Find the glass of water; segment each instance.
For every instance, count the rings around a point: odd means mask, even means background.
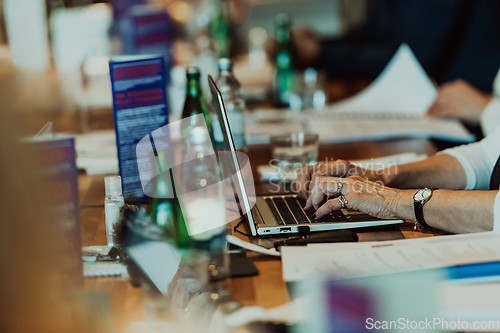
[[[279,180],[281,184],[295,181],[297,177],[297,171],[301,168],[308,165],[316,163],[318,155],[319,143],[319,135],[311,133],[296,132],[278,136],[271,137],[271,143],[273,159],[277,162]]]

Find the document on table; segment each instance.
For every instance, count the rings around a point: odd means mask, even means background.
[[[340,112],[342,113],[331,112],[324,114],[310,114],[308,121],[308,128],[310,132],[319,134],[321,143],[338,143],[368,140],[384,140],[398,138],[428,138],[463,143],[475,142],[475,136],[469,132],[458,120],[423,116],[418,116],[408,115],[404,113],[400,114],[395,114],[381,113],[377,114],[356,112],[348,113]]]
[[[432,237],[381,242],[310,244],[304,247],[282,247],[282,263],[284,280],[288,282],[321,275],[328,275],[336,279],[343,279],[420,270],[483,262],[500,261],[500,233],[486,232],[474,234]]]

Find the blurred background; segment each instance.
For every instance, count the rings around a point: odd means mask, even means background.
[[[4,200],[0,204],[3,215],[0,225],[0,253],[7,253],[19,247],[18,253],[0,263],[3,270],[13,272],[0,278],[0,292],[10,290],[0,303],[0,312],[15,325],[26,325],[18,332],[66,332],[64,315],[98,318],[94,327],[80,326],[81,332],[104,331],[108,322],[106,301],[97,297],[86,299],[81,295],[72,295],[68,298],[91,312],[46,307],[46,298],[69,300],[54,292],[60,289],[58,276],[60,249],[58,244],[60,228],[54,225],[51,214],[38,214],[52,204],[43,183],[36,175],[33,158],[20,144],[19,139],[34,135],[50,120],[54,131],[76,134],[92,133],[99,130],[110,130],[111,134],[86,143],[90,148],[111,147],[111,170],[101,166],[100,174],[117,172],[112,93],[109,69],[110,58],[117,55],[158,54],[164,58],[169,122],[180,118],[186,98],[186,66],[196,66],[200,68],[205,99],[210,98],[206,75],[219,76],[219,58],[229,58],[234,62],[233,73],[241,85],[245,111],[266,108],[290,109],[296,112],[310,109],[323,110],[327,104],[356,94],[371,83],[384,68],[403,42],[408,44],[425,71],[437,86],[458,79],[466,80],[489,99],[500,64],[500,2],[493,0],[307,0],[121,0],[101,1],[79,0],[0,0],[0,161],[0,187]],[[88,225],[100,223],[98,240],[105,240],[103,217],[103,180],[99,178],[100,187],[93,187],[92,180],[75,171],[73,191],[92,194],[93,201],[84,205],[88,212],[99,206],[100,211],[85,216]],[[20,320],[27,305],[38,316],[30,322]],[[96,245],[85,238],[74,245]],[[71,146],[68,160],[75,161],[74,150]],[[61,328],[51,327],[50,322],[61,322]],[[37,329],[37,323],[45,323],[44,329]],[[14,309],[11,316],[3,307]],[[31,295],[39,295],[35,303]]]
[[[191,65],[202,67],[202,74],[217,74],[217,59],[226,56],[235,61],[234,73],[242,85],[247,102],[262,101],[270,95],[277,65],[276,55],[279,44],[275,37],[278,30],[277,14],[285,12],[290,20],[284,28],[291,30],[292,67],[303,74],[303,85],[317,84],[326,94],[326,102],[331,102],[351,95],[368,85],[381,71],[401,44],[408,43],[427,73],[438,84],[462,78],[483,92],[490,94],[494,77],[500,66],[500,42],[498,16],[500,4],[492,0],[472,1],[439,1],[329,0],[216,0],[124,0],[102,1],[74,0],[1,0],[0,5],[0,71],[3,108],[17,115],[31,114],[23,119],[40,129],[48,118],[54,121],[56,130],[82,132],[100,128],[111,116],[112,101],[107,62],[111,55],[160,53],[166,58],[169,95],[170,115],[178,115],[182,108],[185,80],[182,68]],[[316,69],[306,73],[307,67]],[[50,114],[58,115],[56,120]]]
[[[108,65],[109,56],[121,54],[160,53],[165,54],[170,80],[169,85],[171,114],[180,113],[184,100],[185,76],[183,67],[197,63],[208,74],[217,75],[217,61],[220,56],[229,56],[235,60],[235,73],[250,99],[258,99],[267,94],[271,87],[273,66],[272,54],[275,31],[275,16],[285,10],[293,19],[293,28],[303,34],[315,34],[310,38],[328,39],[342,36],[359,25],[366,18],[366,0],[260,1],[212,1],[138,0],[114,1],[60,0],[29,0],[17,1],[1,0],[0,6],[0,89],[3,111],[22,117],[26,125],[41,128],[47,120],[52,120],[57,131],[81,132],[104,127],[112,118],[112,101]],[[164,14],[153,28],[144,26],[142,33],[149,29],[155,30],[140,41],[131,28],[131,17]],[[305,62],[297,65],[306,66]]]

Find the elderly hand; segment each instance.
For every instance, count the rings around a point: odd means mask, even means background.
[[[304,209],[306,210],[314,207],[316,210],[315,218],[318,219],[334,210],[338,210],[342,208],[342,203],[336,195],[341,183],[341,194],[347,201],[346,208],[359,211],[372,216],[383,219],[396,219],[400,217],[397,215],[398,203],[404,191],[387,187],[377,182],[370,181],[360,176],[356,175],[347,178],[327,177],[318,177],[310,196]]]
[[[312,189],[317,180],[318,177],[330,176],[333,177],[346,177],[356,175],[362,176],[367,178],[370,180],[379,182],[385,184],[386,182],[386,176],[380,171],[374,171],[361,168],[356,166],[345,160],[337,160],[323,164],[319,164],[305,167],[299,170],[297,174],[296,189],[299,197],[305,200],[309,197],[309,193]]]
[[[484,94],[465,81],[461,80],[454,80],[456,81],[444,84],[439,88],[437,97],[434,102],[428,110],[428,115],[439,117],[454,117],[470,123],[477,124],[484,109],[491,99],[491,96]]]

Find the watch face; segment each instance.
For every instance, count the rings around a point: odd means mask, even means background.
[[[432,193],[431,189],[426,188],[420,190],[415,194],[414,199],[419,202],[420,202],[427,199],[431,194]]]

